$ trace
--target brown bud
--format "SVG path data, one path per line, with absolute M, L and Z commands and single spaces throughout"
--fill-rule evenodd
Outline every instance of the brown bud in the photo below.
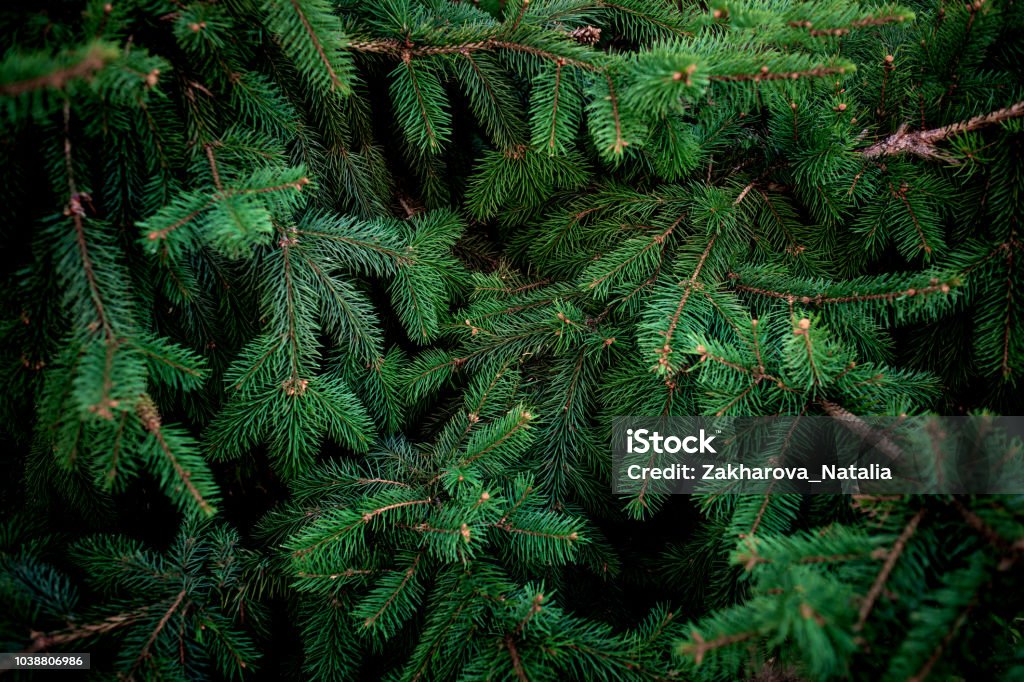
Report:
M 808 330 L 811 324 L 809 318 L 801 318 L 798 323 L 798 327 L 803 330 Z

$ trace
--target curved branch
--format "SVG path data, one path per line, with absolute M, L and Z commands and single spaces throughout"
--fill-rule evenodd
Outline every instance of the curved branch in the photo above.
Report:
M 865 158 L 875 158 L 894 155 L 909 154 L 924 158 L 957 163 L 951 156 L 935 148 L 937 144 L 949 137 L 959 134 L 998 124 L 1013 118 L 1024 116 L 1024 101 L 1020 101 L 1008 107 L 939 128 L 909 132 L 906 124 L 900 126 L 898 130 L 889 137 L 859 151 Z

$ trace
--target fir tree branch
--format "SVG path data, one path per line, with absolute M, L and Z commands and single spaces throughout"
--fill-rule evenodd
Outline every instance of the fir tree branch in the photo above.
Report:
M 436 149 L 439 147 L 439 142 L 428 112 L 421 87 L 417 79 L 416 72 L 408 55 L 403 53 L 403 59 L 418 105 L 418 109 L 424 125 L 429 141 L 431 148 Z
M 189 375 L 198 379 L 203 376 L 203 372 L 196 368 L 185 365 L 164 354 L 160 354 L 155 352 L 151 349 L 126 339 L 125 342 L 135 350 L 152 359 L 162 364 Z
M 241 189 L 233 188 L 213 194 L 207 203 L 196 209 L 174 223 L 166 227 L 148 232 L 146 236 L 148 240 L 153 241 L 165 239 L 167 235 L 190 222 L 202 213 L 223 200 L 231 197 L 245 195 L 254 195 L 290 189 L 299 191 L 311 182 L 308 177 L 302 177 L 297 181 L 274 186 L 251 189 Z
M 851 22 L 846 26 L 831 28 L 813 28 L 814 24 L 810 20 L 788 22 L 789 27 L 807 29 L 809 35 L 817 37 L 830 36 L 836 37 L 845 35 L 856 29 L 881 26 L 893 23 L 902 23 L 908 18 L 903 14 L 884 14 L 877 16 L 870 16 Z
M 519 534 L 551 540 L 555 540 L 573 543 L 579 540 L 579 533 L 574 531 L 569 533 L 560 534 L 556 533 L 547 533 L 540 531 L 536 531 L 515 527 L 507 523 L 498 523 L 490 524 L 490 526 L 511 534 Z
M 213 178 L 215 186 L 219 192 L 223 192 L 223 186 L 221 182 L 219 171 L 212 144 L 207 142 L 204 146 L 204 150 L 208 160 Z
M 459 463 L 459 467 L 465 467 L 501 446 L 506 441 L 512 437 L 519 431 L 526 427 L 534 416 L 529 412 L 523 411 L 512 429 L 505 433 L 498 439 L 472 456 L 464 459 Z
M 640 10 L 617 3 L 611 2 L 604 0 L 596 0 L 595 4 L 600 7 L 612 9 L 620 12 L 638 17 L 645 21 L 657 26 L 662 29 L 680 37 L 693 36 L 691 32 L 680 29 L 656 18 L 649 13 L 641 12 Z
M 838 74 L 845 74 L 847 70 L 845 66 L 833 67 L 820 66 L 811 69 L 785 72 L 773 72 L 764 67 L 759 72 L 752 74 L 714 74 L 707 76 L 711 81 L 734 82 L 753 82 L 783 80 L 798 80 L 804 78 L 818 78 Z
M 145 430 L 154 436 L 161 451 L 170 463 L 176 475 L 202 511 L 209 515 L 214 513 L 213 507 L 204 497 L 192 481 L 192 473 L 184 468 L 179 460 L 170 449 L 162 431 L 161 418 L 156 406 L 148 395 L 143 395 L 136 404 L 136 412 Z
M 336 234 L 298 228 L 294 233 L 300 235 L 313 236 L 329 240 L 335 241 L 376 251 L 393 259 L 399 264 L 411 264 L 412 260 L 407 255 L 372 242 L 343 236 Z
M 979 534 L 1003 555 L 1011 557 L 1024 553 L 1024 538 L 1019 538 L 1015 540 L 1011 540 L 1003 536 L 994 528 L 973 511 L 964 505 L 958 497 L 954 496 L 949 499 L 951 505 L 955 507 L 967 524 Z
M 862 604 L 859 611 L 858 620 L 854 627 L 855 632 L 862 630 L 878 599 L 881 595 L 885 585 L 897 562 L 927 511 L 923 507 L 912 517 L 888 553 L 884 563 Z
M 952 136 L 990 126 L 999 124 L 1016 117 L 1024 116 L 1024 100 L 1007 107 L 963 121 L 938 128 L 909 132 L 906 124 L 901 125 L 897 131 L 881 141 L 861 150 L 860 153 L 867 158 L 876 158 L 893 155 L 908 154 L 928 159 L 959 163 L 943 151 L 936 149 L 937 144 Z
M 82 639 L 100 635 L 132 624 L 146 615 L 147 607 L 135 611 L 108 617 L 99 622 L 78 626 L 62 631 L 48 633 L 32 632 L 32 643 L 22 652 L 26 653 L 35 653 L 48 650 L 52 647 L 59 646 Z
M 970 613 L 978 603 L 976 597 L 969 602 L 965 608 L 961 610 L 957 617 L 918 672 L 912 677 L 908 679 L 908 682 L 924 682 L 930 674 L 933 667 L 940 659 L 945 649 L 952 641 L 956 634 L 966 621 Z
M 605 73 L 605 77 L 608 85 L 612 116 L 615 130 L 615 142 L 609 147 L 614 154 L 619 154 L 629 143 L 623 136 L 621 119 L 619 109 L 619 99 L 616 93 L 611 76 Z
M 529 682 L 524 669 L 519 655 L 514 643 L 514 639 L 511 633 L 506 633 L 504 637 L 504 642 L 512 661 L 513 667 L 519 682 Z
M 436 636 L 430 648 L 423 657 L 423 659 L 416 671 L 414 675 L 410 678 L 410 682 L 418 682 L 424 675 L 435 653 L 444 643 L 444 636 L 457 624 L 459 617 L 469 604 L 469 600 L 464 599 L 460 602 L 458 607 L 449 617 L 444 627 Z
M 527 485 L 524 490 L 523 493 L 510 509 L 503 515 L 496 525 L 500 526 L 506 524 L 508 517 L 516 512 L 524 503 L 529 496 L 534 490 L 533 485 Z
M 671 343 L 675 331 L 678 325 L 681 314 L 697 284 L 697 279 L 717 238 L 717 234 L 710 239 L 691 276 L 684 284 L 684 291 L 674 312 L 670 319 L 670 324 L 665 333 L 664 345 L 657 352 L 659 356 L 658 364 L 665 368 L 669 366 L 668 355 L 674 352 Z
M 762 296 L 787 300 L 790 304 L 799 303 L 818 306 L 835 304 L 854 303 L 883 300 L 887 301 L 916 296 L 926 296 L 937 293 L 945 295 L 950 294 L 951 288 L 949 284 L 936 282 L 924 287 L 910 288 L 886 292 L 867 294 L 856 294 L 845 296 L 826 296 L 822 294 L 811 295 L 799 294 L 788 291 L 773 290 L 751 286 L 739 283 L 741 275 L 737 273 L 728 273 L 727 278 L 733 281 L 732 287 L 737 290 Z
M 406 61 L 415 57 L 427 57 L 451 54 L 468 54 L 472 52 L 502 50 L 529 54 L 556 63 L 560 60 L 567 65 L 590 71 L 600 71 L 600 67 L 586 62 L 568 57 L 564 57 L 543 49 L 517 42 L 495 38 L 452 45 L 432 46 L 416 46 L 392 39 L 383 39 L 367 41 L 351 41 L 348 46 L 355 51 L 385 54 Z
M 301 571 L 297 572 L 295 576 L 302 578 L 326 578 L 333 580 L 344 577 L 353 577 L 359 575 L 372 575 L 378 571 L 370 569 L 353 569 L 349 568 L 342 572 L 326 574 L 320 573 L 312 573 Z
M 565 65 L 564 59 L 558 59 L 556 63 L 554 90 L 551 120 L 549 128 L 548 141 L 548 145 L 549 153 L 554 153 L 556 149 L 557 129 L 559 100 L 562 77 L 562 70 Z
M 479 414 L 486 403 L 490 394 L 513 361 L 513 358 L 509 358 L 503 363 L 481 395 L 479 400 L 469 414 L 467 419 L 467 423 L 459 438 L 453 442 L 448 454 L 449 458 L 453 456 L 461 446 L 472 429 L 480 421 Z
M 405 572 L 402 580 L 392 593 L 375 613 L 365 619 L 362 625 L 363 628 L 367 629 L 373 626 L 377 620 L 387 609 L 394 601 L 412 578 L 416 571 L 423 555 L 421 553 L 416 555 L 411 566 Z
M 288 326 L 286 336 L 292 351 L 289 355 L 289 359 L 291 366 L 291 375 L 285 386 L 286 393 L 290 391 L 292 396 L 299 396 L 303 394 L 307 385 L 299 376 L 299 362 L 300 350 L 298 344 L 298 338 L 295 305 L 296 307 L 293 276 L 290 257 L 290 247 L 289 242 L 282 240 L 282 260 L 284 267 L 284 278 L 286 294 L 285 303 Z
M 921 227 L 920 221 L 907 197 L 909 189 L 906 185 L 901 185 L 899 190 L 889 182 L 889 189 L 892 196 L 898 198 L 904 205 L 907 211 L 910 216 L 920 241 L 920 248 L 927 254 L 931 254 L 932 250 Z
M 394 485 L 399 487 L 410 488 L 411 486 L 400 481 L 378 478 L 358 478 L 355 482 L 361 485 L 383 484 Z
M 603 282 L 612 277 L 625 268 L 627 268 L 632 262 L 641 258 L 649 250 L 657 246 L 662 246 L 664 242 L 672 233 L 681 221 L 681 216 L 677 221 L 664 231 L 656 235 L 639 251 L 633 254 L 606 273 L 602 277 L 592 280 L 587 286 L 588 289 L 593 289 Z
M 131 678 L 138 667 L 143 660 L 148 658 L 150 649 L 153 644 L 170 619 L 180 606 L 187 593 L 183 588 L 158 622 L 155 628 L 141 650 L 139 655 L 136 659 L 129 672 L 128 677 Z
M 891 461 L 896 462 L 904 458 L 904 454 L 900 447 L 890 439 L 886 431 L 878 431 L 874 429 L 862 419 L 835 402 L 823 399 L 820 403 L 826 413 L 860 438 L 865 444 L 877 449 L 885 454 Z
M 707 653 L 714 650 L 750 640 L 758 636 L 757 632 L 743 632 L 730 635 L 724 635 L 712 640 L 705 640 L 699 632 L 694 631 L 691 635 L 692 643 L 684 643 L 680 648 L 680 653 L 693 656 L 696 665 L 700 665 Z
M 113 342 L 113 329 L 105 309 L 85 237 L 83 217 L 85 213 L 81 203 L 82 196 L 77 189 L 74 174 L 69 127 L 70 121 L 70 101 L 65 101 L 63 109 L 64 133 L 64 156 L 69 195 L 69 201 L 66 213 L 71 215 L 75 230 L 76 242 L 86 277 L 91 299 L 96 309 L 99 321 L 104 331 L 108 343 Z
M 127 411 L 122 411 L 112 448 L 111 461 L 106 473 L 107 482 L 112 484 L 117 475 L 118 466 L 120 459 L 125 426 L 129 412 Z
M 313 45 L 317 53 L 322 64 L 326 70 L 329 76 L 331 84 L 331 90 L 345 90 L 344 84 L 340 80 L 310 22 L 296 0 L 290 0 L 290 3 L 298 16 L 309 39 Z
M 525 617 L 518 624 L 514 632 L 515 636 L 521 635 L 523 630 L 532 618 L 542 610 L 541 604 L 544 602 L 544 595 L 541 593 L 537 593 L 532 600 L 531 606 Z
M 431 504 L 432 498 L 428 497 L 424 499 L 399 502 L 377 508 L 363 514 L 361 518 L 363 523 L 369 523 L 372 519 L 381 514 L 395 509 L 410 506 Z
M 700 361 L 710 360 L 742 373 L 750 374 L 756 383 L 766 379 L 773 382 L 780 388 L 788 390 L 795 390 L 788 386 L 778 377 L 774 375 L 765 373 L 760 370 L 753 370 L 712 353 L 703 345 L 698 345 L 695 350 L 700 356 Z
M 70 81 L 89 78 L 102 69 L 115 57 L 117 53 L 98 45 L 92 45 L 80 60 L 70 66 L 39 76 L 21 81 L 0 84 L 0 96 L 16 97 L 23 94 L 37 90 L 46 89 L 62 90 Z

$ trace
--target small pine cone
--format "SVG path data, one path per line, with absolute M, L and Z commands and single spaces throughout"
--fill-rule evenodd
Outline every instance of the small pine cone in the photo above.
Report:
M 601 29 L 593 26 L 585 26 L 574 29 L 569 32 L 569 36 L 581 44 L 588 45 L 596 44 L 600 38 L 601 34 Z

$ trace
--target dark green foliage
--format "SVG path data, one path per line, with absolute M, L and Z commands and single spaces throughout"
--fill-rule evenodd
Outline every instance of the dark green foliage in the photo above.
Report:
M 0 148 L 5 300 L 2 327 L 4 484 L 0 485 L 0 651 L 92 651 L 96 678 L 175 679 L 473 680 L 1020 679 L 1024 496 L 804 497 L 789 494 L 671 498 L 643 491 L 625 500 L 610 494 L 610 421 L 624 415 L 1012 414 L 1019 411 L 1024 355 L 1024 40 L 1024 7 L 1009 1 L 881 3 L 761 1 L 697 4 L 662 0 L 355 1 L 343 0 L 50 0 L 0 12 Z

